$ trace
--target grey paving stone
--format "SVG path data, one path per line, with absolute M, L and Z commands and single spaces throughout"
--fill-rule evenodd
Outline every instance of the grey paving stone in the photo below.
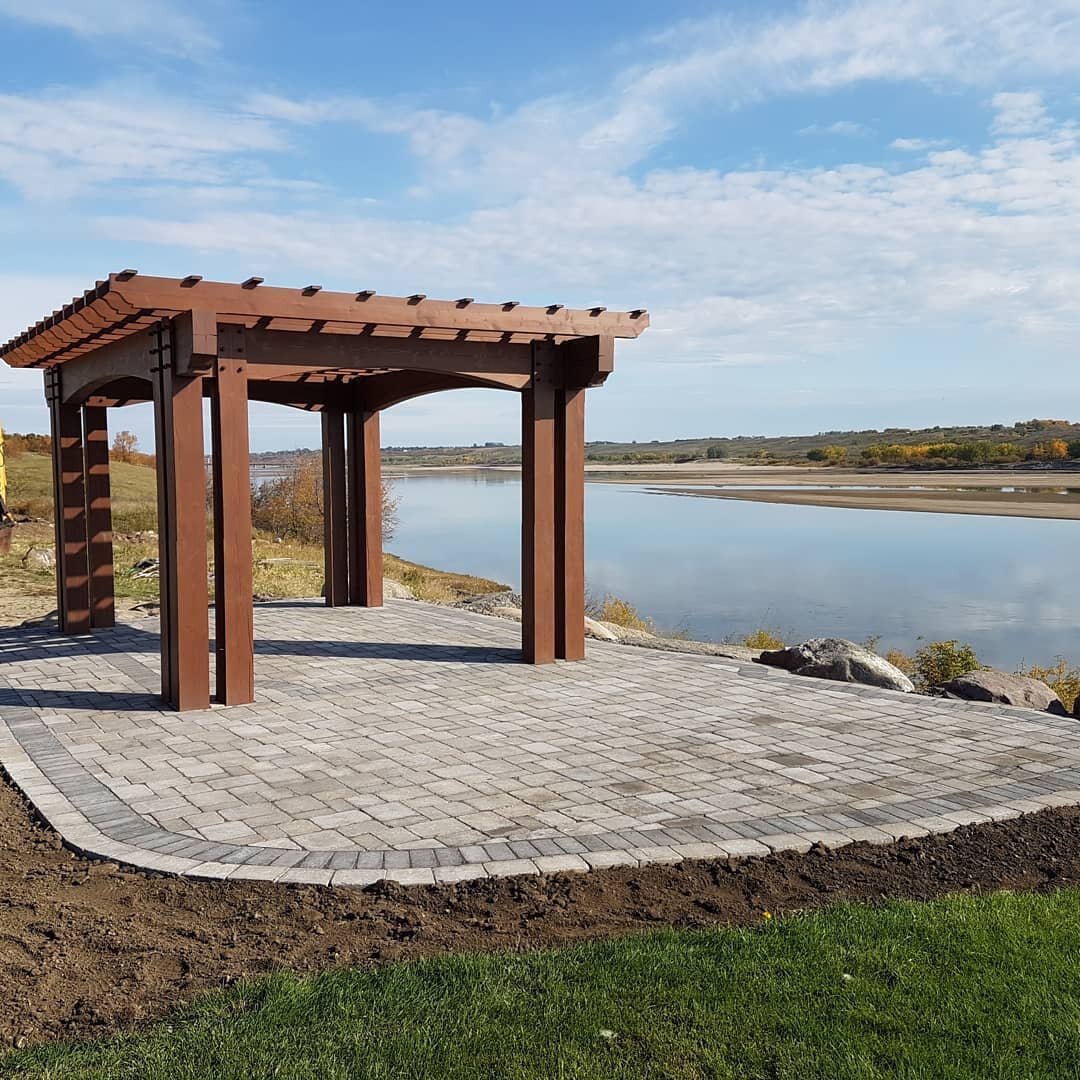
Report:
M 519 628 L 510 622 L 415 602 L 391 602 L 384 610 L 328 609 L 317 600 L 256 606 L 258 700 L 254 705 L 178 716 L 158 706 L 159 665 L 154 619 L 68 640 L 30 628 L 0 629 L 0 760 L 43 814 L 71 836 L 145 854 L 146 864 L 165 869 L 191 865 L 236 877 L 352 881 L 389 877 L 415 883 L 568 865 L 627 865 L 687 850 L 758 854 L 764 845 L 800 847 L 813 837 L 873 840 L 1006 816 L 1041 806 L 1080 803 L 1080 726 L 1048 715 L 915 697 L 794 677 L 762 666 L 591 644 L 588 662 L 535 668 L 515 662 Z M 131 691 L 130 707 L 117 709 L 110 694 Z

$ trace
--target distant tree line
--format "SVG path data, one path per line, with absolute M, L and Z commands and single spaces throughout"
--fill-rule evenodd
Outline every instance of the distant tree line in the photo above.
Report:
M 1061 461 L 1080 458 L 1080 440 L 1051 439 L 1029 447 L 1013 442 L 998 443 L 987 440 L 917 444 L 877 444 L 864 448 L 860 455 L 862 464 L 916 464 L 933 463 L 1002 464 L 1029 461 Z

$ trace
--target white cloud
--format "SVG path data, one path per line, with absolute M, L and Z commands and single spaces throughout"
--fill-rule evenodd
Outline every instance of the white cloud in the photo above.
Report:
M 830 91 L 874 81 L 918 81 L 933 85 L 988 87 L 999 78 L 1080 72 L 1080 0 L 1049 0 L 1036 10 L 1017 0 L 860 0 L 844 3 L 809 0 L 793 14 L 771 19 L 737 19 L 727 14 L 684 22 L 640 44 L 649 59 L 619 73 L 606 92 L 586 99 L 567 95 L 542 99 L 485 119 L 405 103 L 344 98 L 296 100 L 266 94 L 253 96 L 246 106 L 253 114 L 288 123 L 350 122 L 370 132 L 404 135 L 419 160 L 428 166 L 422 189 L 454 188 L 494 195 L 554 189 L 570 190 L 598 174 L 618 173 L 639 164 L 678 127 L 687 113 L 703 106 L 722 111 L 768 98 Z M 803 134 L 861 135 L 867 131 L 851 120 L 803 129 Z
M 443 222 L 387 219 L 315 209 L 290 215 L 234 209 L 187 217 L 112 219 L 104 224 L 112 237 L 147 240 L 222 256 L 236 250 L 283 274 L 320 268 L 346 286 L 374 285 L 387 291 L 468 292 L 485 297 L 650 308 L 654 324 L 638 351 L 672 365 L 741 366 L 830 357 L 896 331 L 935 320 L 991 327 L 1061 342 L 1080 328 L 1074 298 L 1080 287 L 1080 137 L 1069 125 L 1057 125 L 1039 139 L 1002 137 L 978 153 L 939 150 L 912 168 L 895 171 L 853 163 L 832 168 L 716 171 L 688 168 L 650 171 L 638 182 L 613 174 L 572 190 L 535 192 Z
M 735 102 L 805 90 L 822 90 L 874 80 L 940 80 L 955 84 L 981 86 L 1004 74 L 1028 71 L 1045 75 L 1076 71 L 1080 63 L 1080 7 L 1075 0 L 1051 0 L 1036 7 L 1016 0 L 866 0 L 849 4 L 810 0 L 797 14 L 747 23 L 725 15 L 681 23 L 658 40 L 674 54 L 670 59 L 642 67 L 626 76 L 626 89 L 636 95 L 657 95 L 666 100 L 685 101 L 706 96 Z
M 1044 133 L 1051 125 L 1044 105 L 1041 93 L 1036 91 L 1026 92 L 1002 92 L 993 96 L 992 105 L 996 113 L 993 127 L 996 133 L 1006 135 L 1026 135 Z
M 31 4 L 20 0 L 0 0 L 0 15 L 29 24 L 68 31 L 82 38 L 100 39 L 113 37 L 135 41 L 138 48 L 189 56 L 218 49 L 218 41 L 201 22 L 177 5 L 160 0 L 97 0 L 92 4 L 76 0 L 35 0 Z
M 200 105 L 161 102 L 146 94 L 105 89 L 88 92 L 51 93 L 37 97 L 0 95 L 0 176 L 32 199 L 66 198 L 89 186 L 116 181 L 131 185 L 150 180 L 162 183 L 213 184 L 236 179 L 236 165 L 244 154 L 282 149 L 286 142 L 273 126 L 259 118 Z
M 0 173 L 34 196 L 119 178 L 144 183 L 158 199 L 123 216 L 98 214 L 93 223 L 104 240 L 196 252 L 244 277 L 254 269 L 293 284 L 308 275 L 330 287 L 373 287 L 388 291 L 651 308 L 654 329 L 625 354 L 631 367 L 646 356 L 689 379 L 718 365 L 733 369 L 812 361 L 821 369 L 899 331 L 954 324 L 1063 342 L 1080 329 L 1074 303 L 1080 281 L 1080 142 L 1074 126 L 1050 119 L 1037 92 L 999 89 L 1033 82 L 1036 71 L 1073 72 L 1080 68 L 1080 0 L 1054 0 L 1036 10 L 1004 0 L 866 2 L 843 4 L 812 2 L 785 19 L 747 23 L 724 17 L 682 24 L 652 43 L 649 62 L 624 72 L 600 95 L 547 97 L 484 117 L 363 98 L 252 96 L 239 111 L 217 113 L 201 105 L 126 107 L 113 95 L 99 111 L 88 96 L 0 99 Z M 692 111 L 708 105 L 715 117 L 750 100 L 900 79 L 976 88 L 997 114 L 987 146 L 959 151 L 947 139 L 896 138 L 893 149 L 926 154 L 895 169 L 850 162 L 830 168 L 649 168 L 649 156 Z M 447 195 L 429 216 L 416 206 L 369 208 L 331 192 L 310 200 L 310 183 L 273 171 L 264 159 L 330 123 L 405 142 L 415 158 L 417 187 Z M 853 121 L 838 121 L 820 131 L 857 135 Z M 258 185 L 278 195 L 254 200 Z
M 799 130 L 799 135 L 837 135 L 849 137 L 860 137 L 870 134 L 870 129 L 864 124 L 852 121 L 841 120 L 825 125 L 813 124 Z
M 919 152 L 941 148 L 949 144 L 949 140 L 941 138 L 895 138 L 890 145 L 893 149 L 909 152 Z

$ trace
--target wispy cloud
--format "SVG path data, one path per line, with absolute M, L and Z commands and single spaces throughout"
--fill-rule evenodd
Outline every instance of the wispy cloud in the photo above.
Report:
M 823 135 L 835 135 L 847 137 L 862 137 L 870 134 L 871 129 L 866 125 L 853 121 L 841 120 L 826 124 L 812 124 L 799 130 L 799 134 L 804 136 Z
M 895 138 L 890 145 L 893 149 L 909 152 L 919 152 L 942 148 L 949 145 L 949 140 L 942 138 Z
M 1004 92 L 996 94 L 991 101 L 996 113 L 994 127 L 996 133 L 1008 135 L 1027 135 L 1044 133 L 1050 126 L 1050 119 L 1046 111 L 1041 93 L 1036 91 Z
M 535 193 L 442 222 L 341 215 L 322 209 L 289 215 L 235 210 L 185 217 L 109 220 L 110 235 L 213 253 L 241 250 L 272 268 L 322 267 L 347 283 L 386 282 L 389 288 L 451 290 L 465 282 L 495 298 L 510 289 L 536 300 L 649 306 L 655 328 L 639 348 L 672 364 L 747 365 L 826 357 L 883 334 L 939 318 L 1063 339 L 1080 327 L 1074 301 L 1080 280 L 1075 254 L 1080 245 L 1080 139 L 1069 125 L 1055 125 L 1043 139 L 1000 137 L 978 153 L 940 150 L 910 169 L 895 171 L 854 163 L 828 168 L 722 172 L 687 168 L 651 171 L 634 184 L 618 175 L 573 192 Z
M 95 0 L 93 4 L 74 0 L 35 0 L 31 4 L 20 0 L 0 0 L 0 15 L 28 24 L 66 31 L 87 39 L 121 38 L 137 42 L 139 48 L 187 56 L 218 49 L 219 42 L 203 23 L 178 4 L 160 0 Z
M 636 50 L 648 60 L 622 71 L 597 95 L 553 95 L 477 116 L 405 101 L 328 95 L 299 98 L 259 93 L 232 109 L 85 93 L 0 97 L 0 174 L 30 197 L 62 195 L 115 180 L 142 185 L 156 196 L 122 213 L 99 211 L 89 224 L 115 249 L 136 244 L 204 255 L 251 273 L 383 289 L 651 308 L 654 327 L 629 355 L 654 358 L 683 373 L 723 365 L 733 369 L 810 361 L 824 368 L 899 331 L 952 324 L 1060 344 L 1080 330 L 1074 299 L 1080 289 L 1080 134 L 1072 123 L 1056 119 L 1034 87 L 1044 75 L 1080 72 L 1080 0 L 1051 0 L 1040 6 L 1002 0 L 813 2 L 785 17 L 768 20 L 719 17 L 680 24 Z M 818 96 L 878 80 L 916 82 L 938 89 L 972 88 L 996 117 L 982 139 L 966 128 L 963 143 L 911 134 L 894 140 L 891 148 L 920 155 L 886 168 L 860 161 L 852 139 L 846 161 L 826 168 L 659 166 L 653 152 L 703 109 L 721 126 L 730 109 L 788 95 Z M 316 141 L 332 122 L 334 139 L 353 139 L 360 151 L 371 133 L 398 139 L 411 156 L 413 193 L 438 193 L 432 204 L 407 199 L 372 210 L 346 191 L 327 190 L 314 202 L 308 168 L 292 147 Z M 804 128 L 804 135 L 866 135 L 852 120 Z
M 119 92 L 108 88 L 25 97 L 0 94 L 0 175 L 30 199 L 64 198 L 94 185 L 118 181 L 129 185 L 151 180 L 163 183 L 209 184 L 233 177 L 244 154 L 277 150 L 285 146 L 285 138 L 263 119 L 199 105 L 161 102 L 144 93 Z

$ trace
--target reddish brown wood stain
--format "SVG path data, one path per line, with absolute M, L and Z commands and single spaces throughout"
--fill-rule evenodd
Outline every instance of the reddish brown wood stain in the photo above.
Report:
M 44 367 L 55 441 L 54 484 L 57 508 L 58 602 L 62 632 L 81 633 L 113 624 L 111 519 L 106 408 L 154 401 L 158 470 L 163 696 L 178 709 L 206 708 L 210 701 L 202 399 L 211 399 L 213 462 L 217 700 L 230 705 L 254 700 L 247 401 L 261 400 L 322 412 L 327 605 L 379 606 L 383 603 L 379 410 L 421 394 L 476 385 L 508 389 L 522 394 L 523 478 L 522 522 L 523 658 L 532 664 L 584 657 L 584 390 L 602 384 L 613 368 L 614 338 L 636 338 L 650 322 L 643 309 L 629 312 L 426 299 L 420 292 L 408 297 L 263 287 L 258 277 L 239 284 L 147 277 L 126 271 L 111 276 L 5 345 L 0 354 L 12 367 Z

